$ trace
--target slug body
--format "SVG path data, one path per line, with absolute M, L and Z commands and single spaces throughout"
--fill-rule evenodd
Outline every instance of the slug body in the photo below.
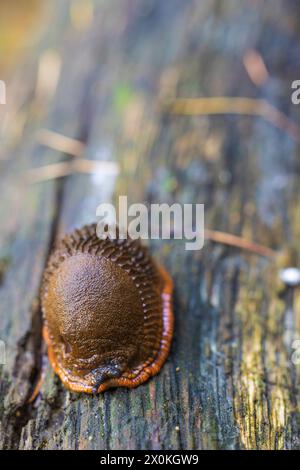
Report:
M 172 282 L 167 273 L 153 262 L 147 249 L 142 246 L 139 241 L 130 239 L 100 240 L 96 233 L 96 225 L 91 225 L 66 236 L 58 245 L 51 255 L 44 274 L 41 296 L 44 323 L 43 334 L 48 347 L 48 353 L 51 365 L 66 387 L 73 391 L 92 393 L 100 393 L 112 387 L 136 387 L 158 373 L 169 352 L 173 331 L 172 292 Z

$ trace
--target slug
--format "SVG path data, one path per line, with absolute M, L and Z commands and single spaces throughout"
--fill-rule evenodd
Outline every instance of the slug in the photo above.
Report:
M 74 392 L 101 393 L 112 387 L 136 387 L 158 373 L 168 356 L 173 333 L 172 281 L 167 272 L 153 261 L 147 248 L 143 247 L 139 240 L 125 239 L 110 239 L 102 240 L 97 237 L 95 223 L 65 236 L 57 245 L 50 257 L 44 272 L 41 293 L 41 301 L 43 316 L 43 336 L 47 345 L 49 360 L 55 372 L 67 388 Z

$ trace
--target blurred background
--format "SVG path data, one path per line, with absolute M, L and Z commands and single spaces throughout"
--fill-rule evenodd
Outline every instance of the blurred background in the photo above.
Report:
M 6 343 L 7 363 L 0 367 L 1 381 L 0 410 L 2 417 L 1 447 L 8 448 L 128 448 L 170 449 L 183 448 L 299 448 L 299 365 L 291 360 L 294 342 L 300 335 L 300 295 L 278 283 L 278 269 L 289 266 L 299 266 L 300 208 L 299 174 L 300 106 L 292 103 L 292 82 L 300 79 L 300 9 L 298 0 L 50 0 L 0 0 L 0 78 L 6 85 L 6 105 L 0 104 L 0 339 Z M 211 236 L 201 252 L 186 252 L 181 241 L 149 241 L 150 249 L 168 269 L 175 283 L 175 336 L 170 357 L 159 376 L 134 391 L 120 390 L 98 397 L 85 397 L 67 392 L 47 365 L 42 387 L 35 393 L 46 359 L 41 338 L 42 327 L 39 294 L 43 269 L 54 242 L 64 233 L 96 219 L 96 207 L 102 202 L 115 201 L 119 194 L 128 195 L 129 202 L 205 203 L 205 224 Z M 213 241 L 214 231 L 221 232 L 223 239 L 229 234 L 263 246 L 264 256 Z

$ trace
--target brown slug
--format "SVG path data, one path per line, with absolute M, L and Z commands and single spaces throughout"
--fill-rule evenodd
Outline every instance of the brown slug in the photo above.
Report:
M 136 387 L 158 373 L 168 355 L 173 332 L 172 292 L 173 286 L 170 277 L 162 267 L 156 265 L 146 248 L 142 246 L 138 240 L 126 239 L 98 239 L 96 232 L 96 225 L 91 225 L 75 231 L 61 240 L 51 255 L 44 273 L 41 294 L 41 299 L 44 323 L 43 335 L 48 347 L 48 354 L 51 365 L 66 387 L 73 391 L 91 393 L 100 393 L 112 387 Z

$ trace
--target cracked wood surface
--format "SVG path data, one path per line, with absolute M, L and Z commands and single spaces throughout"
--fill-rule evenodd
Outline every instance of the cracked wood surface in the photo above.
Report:
M 7 104 L 7 110 L 15 115 L 12 127 L 23 124 L 14 141 L 2 146 L 1 165 L 0 337 L 6 344 L 6 365 L 0 366 L 1 382 L 0 409 L 1 418 L 0 443 L 2 448 L 33 449 L 284 449 L 299 448 L 299 367 L 292 362 L 293 340 L 300 335 L 300 293 L 279 290 L 277 266 L 264 259 L 208 242 L 200 252 L 186 252 L 182 241 L 150 241 L 153 253 L 169 271 L 175 282 L 175 334 L 170 357 L 158 376 L 134 390 L 118 389 L 96 397 L 67 392 L 48 365 L 41 337 L 41 315 L 38 297 L 43 269 L 54 241 L 65 232 L 94 221 L 97 204 L 127 193 L 130 202 L 205 203 L 206 227 L 244 236 L 282 252 L 277 265 L 299 264 L 299 147 L 290 137 L 258 117 L 206 116 L 175 116 L 166 114 L 163 104 L 174 98 L 227 95 L 266 99 L 297 121 L 300 112 L 290 102 L 290 82 L 300 77 L 299 6 L 296 1 L 259 2 L 239 1 L 158 1 L 117 0 L 95 3 L 94 20 L 85 31 L 76 31 L 70 22 L 70 1 L 48 3 L 39 44 L 14 78 L 9 93 L 17 102 Z M 86 144 L 86 158 L 116 161 L 121 165 L 119 178 L 105 175 L 74 175 L 29 186 L 23 183 L 26 170 L 71 158 L 38 144 L 35 139 L 36 130 L 47 128 L 81 140 Z M 62 65 L 56 94 L 50 99 L 35 92 L 39 56 L 47 49 L 54 50 L 60 57 Z M 264 56 L 270 76 L 264 86 L 257 88 L 251 81 L 243 65 L 244 53 L 255 48 Z M 46 376 L 39 395 L 33 403 L 27 403 L 45 362 Z

